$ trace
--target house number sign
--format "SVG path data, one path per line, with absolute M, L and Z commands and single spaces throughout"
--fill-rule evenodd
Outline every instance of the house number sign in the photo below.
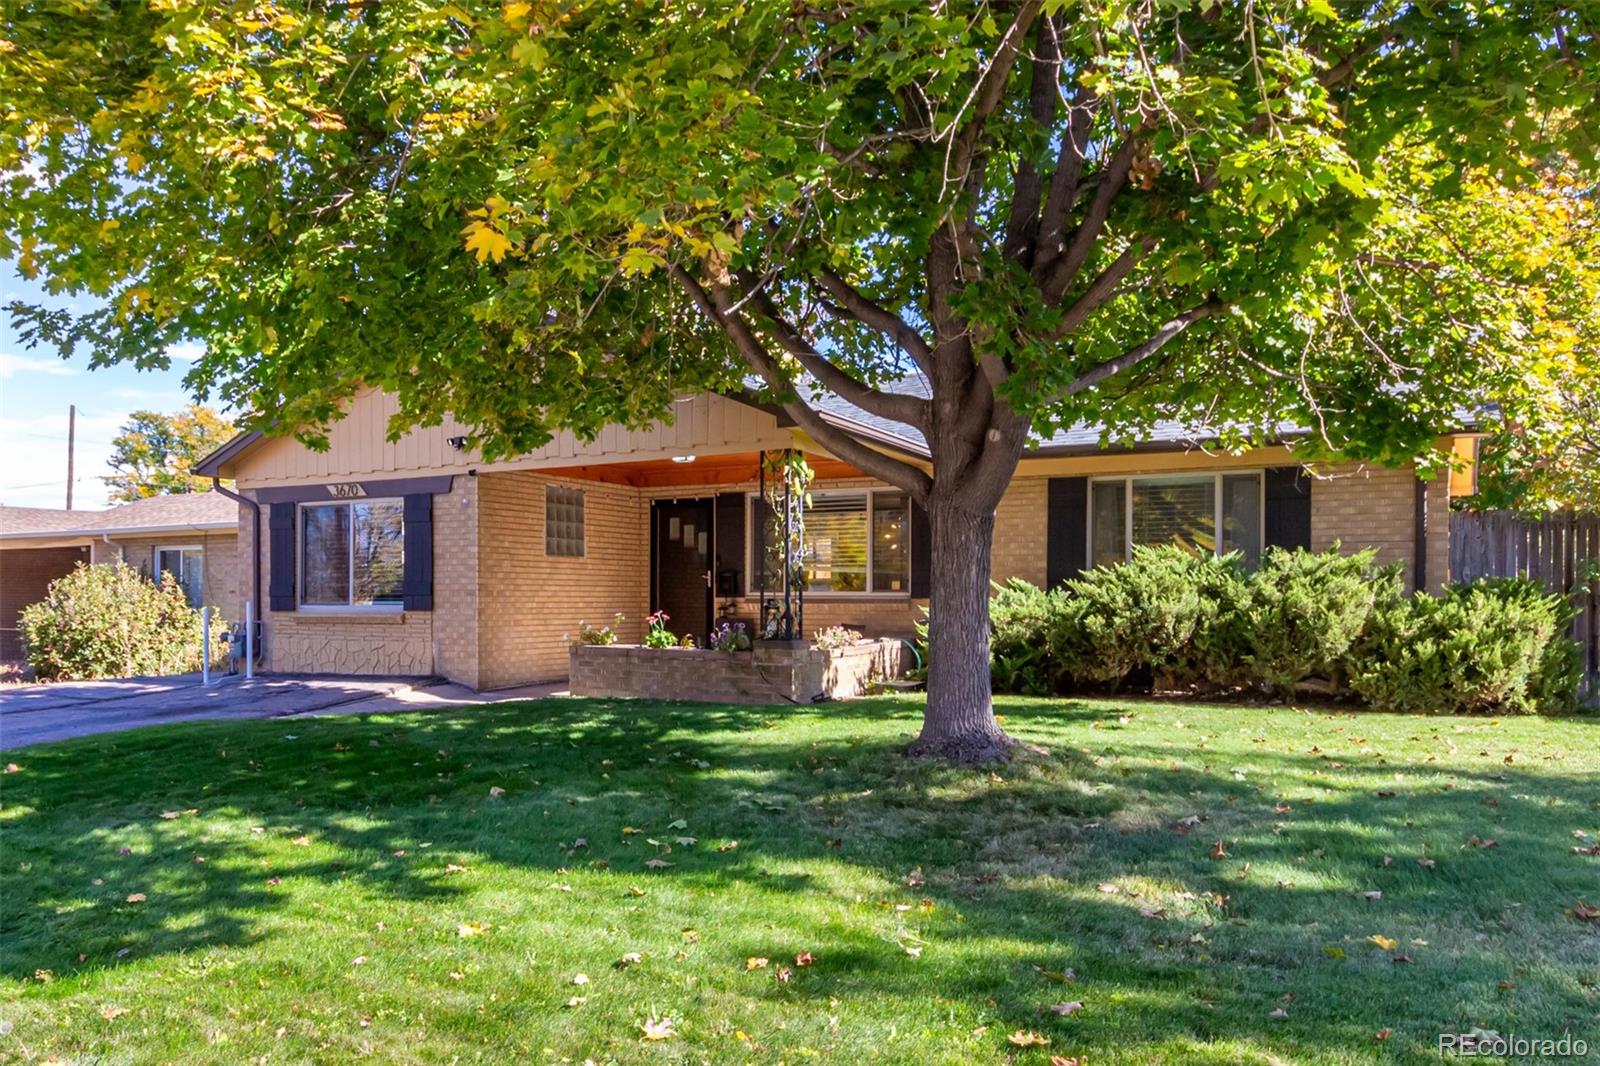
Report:
M 355 482 L 348 483 L 337 483 L 326 486 L 332 498 L 337 499 L 349 499 L 363 497 L 367 494 L 361 483 Z

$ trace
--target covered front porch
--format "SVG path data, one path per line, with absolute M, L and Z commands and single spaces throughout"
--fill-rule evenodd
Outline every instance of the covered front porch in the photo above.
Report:
M 810 640 L 817 631 L 842 625 L 869 637 L 912 637 L 926 594 L 926 524 L 905 494 L 818 450 L 802 450 L 812 474 L 801 575 L 784 590 L 781 522 L 765 501 L 762 450 L 584 463 L 480 474 L 475 478 L 479 504 L 481 592 L 487 611 L 480 638 L 480 688 L 568 676 L 568 651 L 582 624 L 613 627 L 620 644 L 642 643 L 649 615 L 664 612 L 663 625 L 680 641 L 704 648 L 714 627 L 723 622 L 742 622 L 755 638 Z

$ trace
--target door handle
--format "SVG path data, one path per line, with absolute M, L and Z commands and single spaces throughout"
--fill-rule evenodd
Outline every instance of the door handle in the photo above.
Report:
M 711 588 L 713 584 L 712 577 L 712 571 L 708 568 L 704 573 L 706 587 Z

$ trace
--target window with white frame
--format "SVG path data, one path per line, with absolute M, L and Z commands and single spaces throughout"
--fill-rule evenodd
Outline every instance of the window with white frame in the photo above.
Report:
M 306 606 L 399 607 L 403 602 L 404 566 L 404 509 L 401 499 L 372 499 L 360 501 L 301 505 L 299 509 L 300 529 L 300 603 Z
M 183 546 L 161 547 L 156 549 L 156 569 L 158 582 L 162 573 L 170 573 L 183 591 L 189 604 L 194 607 L 203 606 L 203 585 L 204 553 L 200 546 Z
M 1095 567 L 1127 561 L 1135 545 L 1172 545 L 1196 552 L 1217 553 L 1240 552 L 1247 567 L 1258 564 L 1262 547 L 1264 514 L 1262 473 L 1258 471 L 1242 473 L 1104 478 L 1091 479 L 1088 521 L 1088 564 Z
M 906 595 L 910 588 L 910 515 L 907 494 L 896 491 L 814 492 L 805 510 L 803 548 L 804 589 L 808 594 L 844 593 Z M 761 586 L 758 573 L 764 572 L 769 592 L 781 588 L 782 531 L 777 516 L 760 496 L 750 496 L 752 563 L 748 591 L 755 594 Z M 757 571 L 753 558 L 759 554 L 761 571 Z

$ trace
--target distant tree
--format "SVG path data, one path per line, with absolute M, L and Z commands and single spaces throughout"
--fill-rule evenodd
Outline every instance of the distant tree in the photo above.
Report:
M 193 403 L 185 410 L 170 414 L 146 410 L 133 412 L 113 442 L 113 452 L 108 463 L 115 472 L 102 478 L 110 489 L 109 498 L 114 502 L 129 502 L 158 495 L 210 491 L 210 480 L 190 474 L 197 461 L 229 439 L 235 431 L 233 424 L 212 408 Z

